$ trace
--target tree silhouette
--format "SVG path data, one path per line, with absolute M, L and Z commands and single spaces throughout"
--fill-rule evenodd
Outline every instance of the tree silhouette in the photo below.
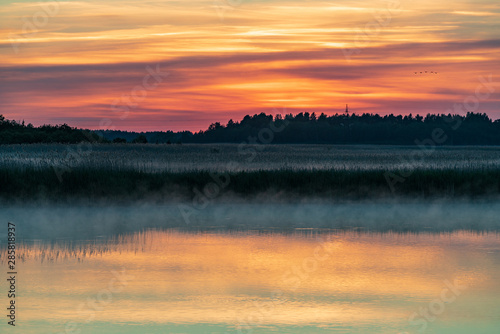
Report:
M 442 131 L 443 141 L 435 145 L 500 145 L 500 120 L 493 121 L 487 114 L 470 112 L 465 115 L 450 114 L 404 115 L 382 115 L 367 113 L 359 115 L 354 113 L 329 115 L 322 113 L 317 117 L 315 113 L 302 112 L 295 115 L 291 114 L 271 116 L 264 113 L 244 116 L 240 122 L 229 120 L 226 126 L 217 121 L 210 125 L 207 130 L 194 133 L 188 131 L 176 132 L 171 131 L 133 132 L 115 130 L 95 131 L 72 128 L 66 124 L 35 127 L 31 124 L 26 125 L 6 119 L 0 114 L 0 144 L 39 143 L 53 143 L 106 142 L 121 143 L 127 142 L 140 143 L 245 143 L 251 138 L 257 138 L 262 130 L 281 129 L 273 133 L 272 143 L 369 144 L 415 145 L 424 140 L 432 138 L 434 131 Z

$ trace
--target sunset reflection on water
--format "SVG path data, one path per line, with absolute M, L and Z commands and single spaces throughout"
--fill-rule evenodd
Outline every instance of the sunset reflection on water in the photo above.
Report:
M 217 233 L 188 233 L 176 231 L 148 230 L 100 241 L 51 243 L 27 241 L 19 246 L 19 322 L 27 333 L 63 333 L 68 322 L 81 332 L 96 333 L 252 333 L 324 333 L 328 332 L 357 333 L 416 333 L 420 327 L 407 321 L 411 315 L 438 298 L 448 281 L 466 287 L 455 301 L 445 304 L 445 310 L 428 322 L 427 333 L 456 333 L 480 322 L 486 333 L 494 333 L 500 322 L 496 310 L 500 309 L 500 283 L 500 236 L 495 233 L 456 232 L 451 234 L 344 233 L 316 233 L 312 231 L 283 234 L 251 232 Z M 119 278 L 122 273 L 126 279 L 123 285 Z M 425 319 L 419 315 L 414 319 Z

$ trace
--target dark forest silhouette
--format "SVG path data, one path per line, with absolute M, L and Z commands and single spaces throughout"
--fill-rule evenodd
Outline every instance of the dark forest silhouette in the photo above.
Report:
M 65 124 L 56 126 L 46 125 L 38 127 L 5 119 L 0 114 L 0 144 L 37 143 L 76 143 L 84 141 L 110 143 L 164 143 L 168 144 L 189 143 L 236 143 L 247 142 L 252 138 L 259 143 L 259 133 L 266 143 L 314 143 L 337 144 L 380 144 L 413 145 L 430 138 L 440 138 L 435 144 L 450 145 L 500 145 L 500 120 L 493 121 L 484 113 L 468 113 L 464 116 L 458 115 L 428 114 L 424 117 L 419 115 L 392 115 L 364 114 L 360 115 L 347 113 L 328 116 L 322 113 L 319 117 L 314 113 L 302 112 L 304 113 L 271 116 L 264 113 L 246 116 L 239 122 L 230 121 L 225 125 L 218 122 L 211 124 L 207 130 L 194 133 L 188 131 L 176 132 L 171 131 L 133 132 L 114 130 L 97 131 L 73 128 Z
M 71 127 L 66 124 L 53 126 L 54 125 L 44 125 L 39 127 L 35 127 L 31 124 L 24 125 L 24 121 L 20 123 L 12 120 L 7 120 L 0 114 L 0 144 L 17 144 L 40 143 L 69 143 L 92 142 L 96 142 L 102 139 L 97 134 L 89 130 L 81 130 Z

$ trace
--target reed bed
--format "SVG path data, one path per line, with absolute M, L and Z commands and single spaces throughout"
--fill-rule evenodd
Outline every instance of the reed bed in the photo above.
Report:
M 171 201 L 196 199 L 197 194 L 209 191 L 207 196 L 219 199 L 234 196 L 242 198 L 255 197 L 265 194 L 274 198 L 318 197 L 330 199 L 369 199 L 399 196 L 408 197 L 472 197 L 497 196 L 500 192 L 500 147 L 441 147 L 425 151 L 416 147 L 384 146 L 281 145 L 241 146 L 232 144 L 178 145 L 112 145 L 94 144 L 87 146 L 52 144 L 30 145 L 0 145 L 0 196 L 4 201 L 34 199 L 67 200 L 83 198 L 91 201 L 99 199 L 116 200 L 130 200 Z M 214 195 L 214 173 L 225 176 L 231 181 L 226 185 L 218 185 Z
M 417 147 L 391 146 L 317 145 L 250 145 L 224 144 L 147 145 L 93 144 L 72 145 L 54 144 L 35 144 L 31 145 L 0 145 L 0 168 L 20 169 L 29 167 L 42 170 L 48 167 L 108 169 L 115 171 L 136 171 L 152 173 L 160 172 L 221 171 L 231 172 L 269 170 L 347 170 L 386 171 L 406 169 L 437 170 L 475 170 L 500 168 L 500 147 L 437 147 L 432 150 L 424 150 Z
M 170 201 L 195 199 L 200 193 L 209 198 L 223 198 L 229 196 L 236 196 L 242 198 L 254 197 L 264 194 L 270 196 L 287 198 L 297 196 L 318 197 L 336 199 L 372 199 L 397 196 L 410 197 L 469 197 L 496 196 L 500 194 L 500 169 L 467 170 L 401 170 L 395 175 L 409 175 L 391 188 L 384 172 L 371 170 L 295 170 L 286 169 L 274 170 L 242 171 L 223 174 L 228 183 L 215 186 L 213 174 L 207 171 L 173 172 L 163 172 L 149 173 L 138 171 L 120 171 L 109 169 L 75 168 L 63 174 L 63 178 L 61 182 L 52 168 L 36 168 L 28 167 L 23 169 L 0 168 L 0 197 L 5 200 L 30 199 L 68 200 L 75 199 L 139 200 Z

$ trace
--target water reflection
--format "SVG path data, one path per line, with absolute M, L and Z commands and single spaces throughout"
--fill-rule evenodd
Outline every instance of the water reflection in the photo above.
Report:
M 54 242 L 30 241 L 19 245 L 20 321 L 27 333 L 62 333 L 69 322 L 82 332 L 95 333 L 267 333 L 394 333 L 403 332 L 416 333 L 420 327 L 409 322 L 408 318 L 440 296 L 448 281 L 466 287 L 455 301 L 445 304 L 445 310 L 428 322 L 427 333 L 458 333 L 472 326 L 482 326 L 484 333 L 495 333 L 500 323 L 496 310 L 500 309 L 500 283 L 500 236 L 496 233 L 455 232 L 438 234 L 364 233 L 318 233 L 312 230 L 286 234 L 276 233 L 187 233 L 176 231 L 149 230 L 105 239 L 85 242 Z M 120 274 L 127 276 L 125 284 L 120 285 Z M 426 319 L 418 314 L 413 320 Z M 0 260 L 5 262 L 5 249 Z

